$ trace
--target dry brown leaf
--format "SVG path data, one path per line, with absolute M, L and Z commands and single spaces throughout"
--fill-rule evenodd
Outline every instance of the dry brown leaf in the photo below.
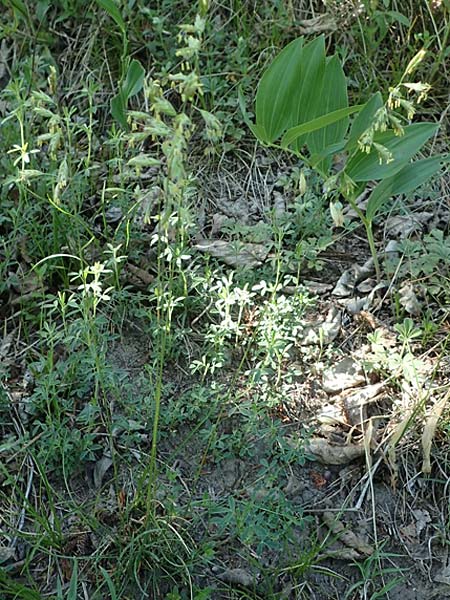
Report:
M 344 547 L 336 549 L 330 549 L 320 555 L 321 558 L 326 558 L 351 561 L 360 560 L 361 556 L 359 552 L 352 548 Z
M 128 263 L 124 269 L 125 275 L 128 281 L 137 287 L 143 284 L 146 286 L 150 285 L 154 280 L 154 276 L 146 270 L 131 263 Z M 127 277 L 127 271 L 131 275 Z
M 233 585 L 237 585 L 249 588 L 255 584 L 255 578 L 252 574 L 245 570 L 241 568 L 236 568 L 232 569 L 227 569 L 221 573 L 217 574 L 217 578 L 226 583 Z
M 349 356 L 336 363 L 332 366 L 324 370 L 322 380 L 322 387 L 327 393 L 332 394 L 345 390 L 349 388 L 354 388 L 367 382 L 365 376 L 362 366 L 359 362 Z
M 391 484 L 395 489 L 398 472 L 398 468 L 396 458 L 396 446 L 406 431 L 410 423 L 416 408 L 414 406 L 408 410 L 404 418 L 397 424 L 388 447 L 387 454 L 388 462 L 391 469 Z
M 422 309 L 413 288 L 412 284 L 404 284 L 399 290 L 399 302 L 404 309 L 411 315 L 416 316 L 420 314 Z
M 449 392 L 443 396 L 440 401 L 436 402 L 433 406 L 425 424 L 422 436 L 423 462 L 421 470 L 425 474 L 431 473 L 431 451 L 432 441 L 434 437 L 438 422 L 444 408 L 450 396 Z
M 365 455 L 365 443 L 355 444 L 351 444 L 344 446 L 340 446 L 334 445 L 322 438 L 312 438 L 307 443 L 306 447 L 307 453 L 313 455 L 315 460 L 324 464 L 333 465 L 342 465 L 350 462 Z
M 378 400 L 380 395 L 384 387 L 384 383 L 379 383 L 377 384 L 369 385 L 360 390 L 352 393 L 348 393 L 343 397 L 342 402 L 345 416 L 348 424 L 352 426 L 360 426 L 366 419 L 366 409 L 367 405 Z
M 322 519 L 329 528 L 332 533 L 336 535 L 339 540 L 344 543 L 347 547 L 351 548 L 364 555 L 369 556 L 373 553 L 374 550 L 372 546 L 365 541 L 362 537 L 356 534 L 347 527 L 339 520 L 336 518 L 335 514 L 328 512 L 324 512 L 322 515 Z
M 269 250 L 263 244 L 234 242 L 223 240 L 204 239 L 199 241 L 194 247 L 200 251 L 206 253 L 216 258 L 233 267 L 248 267 L 252 268 L 260 265 L 267 257 Z
M 327 31 L 335 31 L 337 28 L 337 24 L 335 18 L 329 14 L 325 13 L 313 18 L 299 21 L 299 27 L 301 35 L 307 35 L 319 33 Z

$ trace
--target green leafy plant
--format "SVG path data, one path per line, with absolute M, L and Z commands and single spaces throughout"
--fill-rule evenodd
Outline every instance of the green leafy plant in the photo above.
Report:
M 429 85 L 404 81 L 416 68 L 425 54 L 420 51 L 409 63 L 398 85 L 390 89 L 387 101 L 383 102 L 381 94 L 377 92 L 364 104 L 349 106 L 346 79 L 342 66 L 337 56 L 326 57 L 324 37 L 320 36 L 305 45 L 303 38 L 298 38 L 281 51 L 263 75 L 258 86 L 255 105 L 256 124 L 251 122 L 245 110 L 242 95 L 240 100 L 246 121 L 254 134 L 262 143 L 278 147 L 293 153 L 311 168 L 316 169 L 325 180 L 326 193 L 333 196 L 342 195 L 356 212 L 364 225 L 378 279 L 381 275 L 374 239 L 372 225 L 376 215 L 390 197 L 410 191 L 423 183 L 437 172 L 448 155 L 435 156 L 411 162 L 428 140 L 436 134 L 439 126 L 434 123 L 404 124 L 411 120 L 415 113 L 414 103 L 403 94 L 415 93 L 419 103 L 429 90 Z M 369 197 L 365 211 L 359 208 L 357 199 L 371 181 L 377 182 Z M 400 107 L 406 111 L 406 119 L 399 114 Z M 338 162 L 344 165 L 336 172 L 334 167 Z M 349 116 L 357 114 L 350 127 Z M 345 160 L 333 161 L 333 157 Z

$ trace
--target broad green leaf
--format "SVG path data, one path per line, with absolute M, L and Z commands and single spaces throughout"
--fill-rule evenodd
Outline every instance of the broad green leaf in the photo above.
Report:
M 255 106 L 256 122 L 266 136 L 264 141 L 271 142 L 278 138 L 281 133 L 291 125 L 294 99 L 298 91 L 298 86 L 301 76 L 301 62 L 303 50 L 303 38 L 298 38 L 280 52 L 263 75 L 258 86 Z
M 343 140 L 334 144 L 333 144 L 326 148 L 320 153 L 311 155 L 310 160 L 310 165 L 314 168 L 321 162 L 325 159 L 333 155 L 342 152 L 345 148 L 348 140 Z
M 345 170 L 347 175 L 356 182 L 385 179 L 394 175 L 403 168 L 420 149 L 437 131 L 439 124 L 425 123 L 419 123 L 408 126 L 404 128 L 404 135 L 400 136 L 395 136 L 393 131 L 386 131 L 375 136 L 375 142 L 387 148 L 393 158 L 392 162 L 380 164 L 379 156 L 374 147 L 370 152 L 366 153 L 359 150 L 349 161 Z
M 126 106 L 124 100 L 123 95 L 120 91 L 118 94 L 113 97 L 110 101 L 110 110 L 113 118 L 117 120 L 123 129 L 127 130 L 128 128 L 126 117 Z
M 105 10 L 108 14 L 115 22 L 118 26 L 123 34 L 127 33 L 126 32 L 126 26 L 122 16 L 117 6 L 113 0 L 96 0 L 98 5 Z
M 355 147 L 358 140 L 361 136 L 371 125 L 376 112 L 383 106 L 383 100 L 380 92 L 377 92 L 368 100 L 364 107 L 359 113 L 353 122 L 350 131 L 349 139 L 347 145 L 347 149 L 352 149 Z
M 328 126 L 348 118 L 348 116 L 360 110 L 365 105 L 355 105 L 357 106 L 343 108 L 323 115 L 301 125 L 291 128 L 286 132 L 281 141 L 281 146 L 286 150 L 299 136 L 320 130 L 326 130 Z M 317 148 L 316 154 L 328 147 L 328 146 L 324 144 Z M 336 141 L 329 145 L 330 146 L 336 144 L 341 144 L 341 141 Z
M 438 172 L 444 163 L 450 161 L 450 155 L 439 155 L 424 159 L 418 160 L 409 164 L 396 174 L 393 179 L 392 192 L 393 195 L 404 194 L 416 189 Z
M 9 0 L 9 2 L 12 6 L 14 10 L 14 11 L 17 15 L 16 11 L 22 15 L 28 23 L 30 20 L 30 16 L 27 7 L 23 1 L 21 0 Z
M 133 59 L 130 64 L 127 70 L 125 81 L 123 83 L 122 88 L 125 102 L 127 102 L 130 97 L 137 94 L 142 89 L 145 75 L 145 70 L 137 59 Z
M 390 17 L 392 21 L 396 21 L 402 24 L 406 27 L 410 27 L 412 25 L 411 24 L 410 20 L 406 16 L 399 12 L 394 10 L 392 11 L 386 11 L 385 15 Z
M 450 155 L 439 155 L 410 163 L 404 167 L 395 175 L 380 182 L 373 190 L 369 198 L 366 209 L 366 216 L 369 220 L 373 220 L 377 212 L 391 196 L 407 193 L 417 188 L 438 172 L 444 162 L 450 162 Z
M 290 126 L 298 125 L 307 122 L 320 115 L 320 110 L 324 76 L 326 64 L 324 37 L 320 36 L 305 46 L 302 55 L 302 68 L 301 79 L 298 83 L 297 101 L 293 120 Z M 295 147 L 299 151 L 306 140 L 306 138 L 300 137 L 296 140 Z
M 134 59 L 131 62 L 127 70 L 125 79 L 122 83 L 120 91 L 110 100 L 110 108 L 112 116 L 119 122 L 123 129 L 128 129 L 126 117 L 126 112 L 128 101 L 131 96 L 135 95 L 142 89 L 145 76 L 145 71 L 140 62 Z
M 325 74 L 323 80 L 323 86 L 319 98 L 317 116 L 322 115 L 326 115 L 348 107 L 347 82 L 342 66 L 337 56 L 334 56 L 326 60 Z M 347 114 L 343 118 L 331 123 L 307 137 L 306 143 L 311 154 L 320 152 L 325 148 L 335 143 L 339 142 L 344 138 L 348 128 L 349 120 Z M 328 172 L 331 160 L 327 159 L 319 167 L 322 171 Z
M 286 129 L 311 120 L 315 115 L 317 100 L 321 91 L 325 64 L 325 53 L 324 38 L 321 36 L 304 46 L 302 38 L 297 39 L 281 51 L 264 74 L 259 84 L 256 99 L 256 124 L 266 135 L 265 141 L 270 143 L 275 141 Z

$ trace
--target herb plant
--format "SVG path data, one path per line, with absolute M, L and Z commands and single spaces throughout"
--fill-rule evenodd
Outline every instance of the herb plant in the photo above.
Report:
M 275 146 L 292 153 L 323 177 L 326 193 L 341 194 L 358 215 L 365 228 L 378 280 L 381 274 L 373 233 L 373 222 L 377 213 L 390 197 L 413 190 L 439 171 L 443 160 L 448 160 L 448 155 L 439 155 L 412 161 L 427 141 L 435 135 L 439 127 L 436 123 L 410 123 L 415 111 L 413 102 L 404 97 L 404 93 L 415 93 L 417 102 L 421 102 L 429 90 L 428 84 L 405 82 L 406 78 L 415 70 L 425 54 L 421 50 L 409 63 L 398 85 L 390 89 L 388 98 L 385 103 L 380 92 L 376 92 L 363 104 L 349 106 L 346 78 L 338 55 L 326 57 L 324 36 L 320 36 L 305 45 L 303 37 L 296 39 L 280 52 L 262 76 L 257 90 L 255 107 L 256 123 L 251 123 L 241 99 L 245 119 L 255 136 L 264 144 Z M 358 206 L 358 198 L 372 180 L 376 183 L 370 194 L 365 211 Z M 406 119 L 397 111 L 401 108 L 406 111 Z M 350 115 L 356 115 L 350 127 Z M 343 165 L 336 173 L 335 164 Z M 339 216 L 334 206 L 335 219 L 339 220 Z

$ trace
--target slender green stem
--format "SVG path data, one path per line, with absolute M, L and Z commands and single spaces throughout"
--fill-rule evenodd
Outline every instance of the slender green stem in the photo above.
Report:
M 375 271 L 378 284 L 381 280 L 381 270 L 377 252 L 374 239 L 372 225 L 372 221 L 364 218 L 363 222 L 366 230 L 366 234 L 374 264 Z
M 157 376 L 155 386 L 154 401 L 155 405 L 152 432 L 152 441 L 149 468 L 149 479 L 147 491 L 147 500 L 146 504 L 147 508 L 146 515 L 148 520 L 152 515 L 154 518 L 156 506 L 154 502 L 156 487 L 156 483 L 158 471 L 157 466 L 157 451 L 160 413 L 162 392 L 163 372 L 165 359 L 166 337 L 166 332 L 163 325 L 160 333 L 161 341 L 159 348 L 158 365 Z
M 368 219 L 364 213 L 358 206 L 355 198 L 349 195 L 346 199 L 352 208 L 357 214 L 363 224 L 365 228 L 368 242 L 374 265 L 377 281 L 380 282 L 381 278 L 381 270 L 373 234 L 372 221 L 371 219 Z

